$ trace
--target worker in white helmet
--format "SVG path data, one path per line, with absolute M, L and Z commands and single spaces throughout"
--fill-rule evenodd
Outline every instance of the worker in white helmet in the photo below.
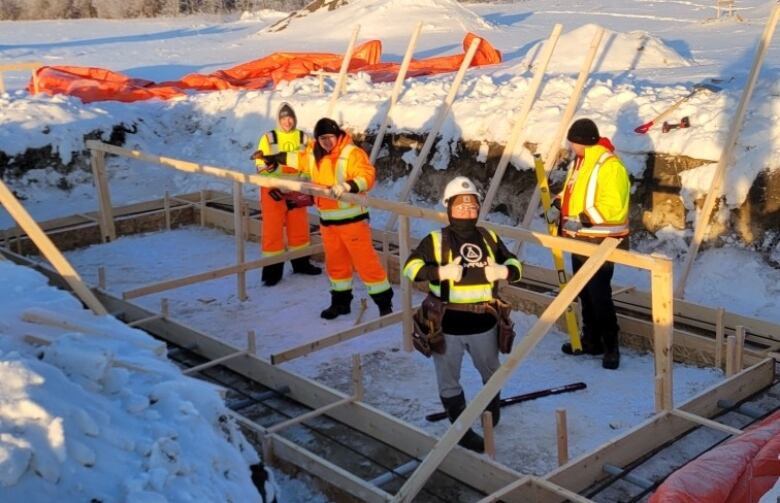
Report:
M 447 209 L 449 225 L 442 230 L 432 232 L 422 240 L 406 261 L 403 272 L 411 281 L 428 281 L 430 292 L 415 316 L 414 345 L 424 355 L 433 357 L 440 398 L 452 423 L 466 407 L 465 393 L 459 382 L 463 354 L 467 351 L 485 383 L 500 366 L 498 355 L 499 351 L 509 353 L 514 335 L 513 324 L 510 318 L 511 306 L 497 297 L 498 280 L 516 282 L 521 278 L 522 265 L 494 232 L 477 226 L 480 204 L 479 194 L 473 181 L 460 175 L 446 185 L 442 202 Z M 478 452 L 484 452 L 484 440 L 470 428 L 461 440 L 459 445 Z M 500 394 L 497 394 L 486 408 L 492 413 L 494 426 L 498 423 L 500 415 Z

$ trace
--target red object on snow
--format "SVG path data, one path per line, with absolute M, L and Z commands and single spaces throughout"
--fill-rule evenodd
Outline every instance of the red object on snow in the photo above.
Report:
M 339 72 L 343 55 L 327 53 L 274 53 L 268 56 L 227 69 L 217 71 L 207 75 L 191 74 L 184 76 L 181 80 L 158 83 L 141 79 L 134 79 L 122 74 L 101 68 L 68 66 L 43 66 L 36 71 L 39 91 L 49 94 L 65 94 L 78 97 L 85 103 L 109 100 L 131 102 L 155 98 L 168 99 L 184 96 L 187 90 L 207 91 L 233 89 L 262 89 L 285 80 L 289 81 L 306 76 L 316 70 Z M 351 73 L 360 71 L 368 73 L 374 82 L 393 81 L 401 68 L 399 63 L 381 63 L 381 41 L 371 40 L 359 46 L 354 52 L 348 68 Z M 462 62 L 465 54 L 410 61 L 407 78 L 456 71 Z M 479 66 L 501 62 L 501 53 L 483 38 L 479 45 L 471 66 Z M 476 35 L 468 33 L 464 39 L 464 52 Z M 32 79 L 26 88 L 32 93 L 34 88 Z
M 780 410 L 743 433 L 701 456 L 673 473 L 658 489 L 647 503 L 755 503 L 774 486 L 780 473 Z

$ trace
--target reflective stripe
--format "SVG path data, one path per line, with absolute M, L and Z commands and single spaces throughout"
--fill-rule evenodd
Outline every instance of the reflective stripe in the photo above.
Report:
M 352 278 L 339 280 L 335 279 L 329 277 L 331 284 L 331 291 L 348 291 L 352 290 Z
M 262 252 L 262 256 L 265 257 L 270 257 L 280 255 L 285 251 L 283 248 L 282 250 L 276 251 L 269 251 L 263 250 Z
M 368 295 L 374 295 L 386 291 L 390 289 L 390 285 L 387 279 L 379 282 L 373 283 L 364 282 L 367 289 Z
M 268 141 L 271 152 L 270 153 L 271 155 L 279 153 L 279 149 L 277 137 L 276 132 L 272 130 L 266 133 L 266 137 Z
M 455 303 L 466 303 L 485 302 L 493 299 L 492 285 L 488 284 L 478 285 L 459 286 L 450 284 L 450 289 L 448 302 Z
M 368 190 L 368 182 L 362 177 L 358 177 L 351 180 L 356 183 L 358 187 L 361 192 L 364 192 Z
M 595 206 L 598 183 L 598 175 L 601 168 L 605 162 L 613 156 L 611 152 L 608 151 L 603 153 L 598 160 L 592 171 L 588 180 L 588 184 L 586 194 L 585 209 L 594 224 L 600 224 L 604 223 L 604 219 Z
M 413 259 L 407 263 L 403 270 L 403 274 L 412 281 L 414 281 L 421 268 L 426 264 L 422 259 Z
M 431 282 L 429 282 L 429 289 L 431 293 L 435 296 L 439 298 L 441 298 L 441 290 L 440 285 L 435 284 Z
M 583 227 L 575 234 L 581 236 L 612 236 L 619 237 L 629 234 L 629 225 L 627 221 L 625 224 L 609 225 L 595 225 L 591 227 Z
M 511 258 L 506 261 L 502 264 L 508 267 L 512 266 L 516 267 L 521 274 L 522 276 L 522 265 L 520 261 L 515 258 Z
M 368 212 L 365 208 L 358 206 L 354 206 L 350 205 L 350 207 L 337 209 L 325 209 L 319 208 L 321 219 L 327 221 L 335 221 L 344 220 L 356 217 Z
M 347 181 L 347 177 L 346 172 L 349 156 L 355 147 L 354 145 L 348 143 L 342 150 L 339 155 L 335 168 L 335 180 L 334 185 L 340 184 Z M 358 207 L 348 202 L 338 200 L 338 204 L 339 208 L 344 209 L 359 208 L 364 211 L 353 212 L 352 215 L 354 217 L 368 210 L 364 208 Z
M 305 248 L 311 245 L 310 241 L 305 243 L 297 246 L 288 246 L 289 251 L 292 251 Z
M 441 254 L 442 242 L 441 231 L 432 231 L 431 234 L 432 242 L 434 253 L 434 257 L 437 264 L 442 264 L 442 259 Z

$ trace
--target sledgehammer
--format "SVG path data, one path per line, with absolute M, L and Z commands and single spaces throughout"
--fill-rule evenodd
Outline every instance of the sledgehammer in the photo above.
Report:
M 646 134 L 652 126 L 665 118 L 683 104 L 701 91 L 707 91 L 713 93 L 719 92 L 722 88 L 711 84 L 705 84 L 704 83 L 695 85 L 690 93 L 676 101 L 676 102 L 652 120 L 634 129 L 637 134 Z

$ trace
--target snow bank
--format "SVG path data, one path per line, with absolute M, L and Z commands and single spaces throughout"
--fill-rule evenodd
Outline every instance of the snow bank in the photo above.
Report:
M 3 501 L 47 502 L 52 501 L 146 502 L 221 501 L 246 502 L 259 500 L 248 467 L 259 459 L 233 422 L 227 419 L 225 406 L 216 389 L 210 384 L 183 376 L 164 356 L 164 345 L 138 330 L 131 329 L 110 317 L 95 317 L 68 294 L 47 285 L 46 278 L 31 270 L 0 260 L 0 274 L 5 288 L 0 289 L 0 491 Z M 62 329 L 21 321 L 33 314 L 60 315 L 72 322 L 91 327 L 90 333 L 63 333 Z
M 639 69 L 654 68 L 668 68 L 690 66 L 693 62 L 679 54 L 676 50 L 668 46 L 659 38 L 645 31 L 633 31 L 626 33 L 605 29 L 600 48 L 596 55 L 592 72 L 621 72 Z M 562 34 L 559 39 L 548 67 L 549 73 L 569 73 L 578 72 L 587 53 L 594 35 L 599 26 L 595 24 L 588 24 Z M 518 68 L 529 68 L 536 64 L 546 39 L 532 46 Z

